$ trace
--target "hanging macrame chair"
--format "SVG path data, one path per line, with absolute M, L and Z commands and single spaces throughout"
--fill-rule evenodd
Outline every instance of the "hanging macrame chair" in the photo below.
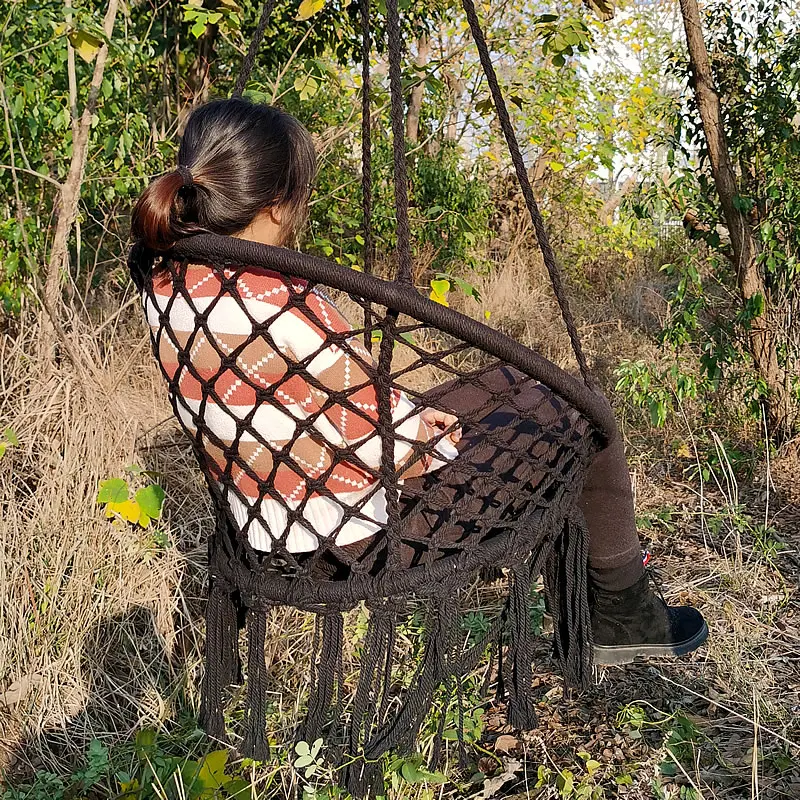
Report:
M 333 763 L 346 764 L 340 779 L 355 797 L 382 793 L 381 756 L 391 749 L 410 749 L 439 690 L 461 703 L 461 681 L 490 650 L 498 661 L 497 676 L 513 727 L 535 726 L 532 686 L 533 636 L 529 613 L 532 584 L 542 574 L 554 625 L 554 655 L 567 684 L 585 686 L 591 672 L 591 636 L 587 595 L 587 530 L 577 504 L 588 466 L 596 452 L 617 434 L 612 410 L 591 379 L 562 283 L 472 0 L 462 1 L 523 194 L 583 380 L 579 380 L 497 330 L 423 297 L 413 288 L 401 77 L 402 42 L 397 0 L 386 0 L 397 231 L 396 280 L 373 277 L 369 0 L 361 0 L 363 78 L 362 115 L 364 273 L 295 251 L 205 233 L 184 239 L 162 258 L 158 269 L 169 273 L 174 298 L 194 311 L 195 333 L 180 339 L 171 328 L 169 308 L 163 309 L 152 335 L 156 355 L 164 336 L 177 344 L 179 369 L 167 377 L 176 416 L 186 418 L 177 401 L 181 372 L 192 375 L 202 386 L 204 399 L 189 431 L 216 510 L 217 524 L 209 544 L 209 592 L 201 721 L 209 736 L 228 742 L 223 712 L 227 687 L 241 680 L 238 627 L 246 622 L 247 645 L 245 710 L 239 752 L 261 760 L 268 757 L 265 640 L 268 616 L 275 606 L 290 606 L 317 614 L 307 715 L 296 735 L 309 743 L 322 735 Z M 381 559 L 355 558 L 336 539 L 347 520 L 364 518 L 364 501 L 343 509 L 339 527 L 314 531 L 305 507 L 315 498 L 333 497 L 326 481 L 339 464 L 359 459 L 352 446 L 334 450 L 322 472 L 302 471 L 292 456 L 292 443 L 267 442 L 250 415 L 236 422 L 236 443 L 244 437 L 270 452 L 275 476 L 288 471 L 304 484 L 303 501 L 291 502 L 273 481 L 253 476 L 258 498 L 240 496 L 239 477 L 250 474 L 246 455 L 218 438 L 203 416 L 206 403 L 220 403 L 214 381 L 224 372 L 251 386 L 252 379 L 235 356 L 215 345 L 221 363 L 216 377 L 196 374 L 188 354 L 196 337 L 215 343 L 207 321 L 213 304 L 198 312 L 185 285 L 186 266 L 200 264 L 219 271 L 220 293 L 230 293 L 249 318 L 254 335 L 277 351 L 272 324 L 253 319 L 237 288 L 237 277 L 245 270 L 269 270 L 298 285 L 281 313 L 309 312 L 319 291 L 356 305 L 362 327 L 327 336 L 363 369 L 378 398 L 372 436 L 380 446 L 380 467 L 359 466 L 386 502 L 386 521 L 372 539 L 382 544 Z M 460 456 L 410 486 L 396 464 L 396 445 L 404 442 L 412 460 L 429 457 L 436 442 L 410 443 L 392 415 L 392 399 L 400 389 L 424 405 L 446 411 L 453 391 L 480 386 L 483 399 L 458 413 L 464 436 L 487 453 L 485 460 Z M 506 568 L 510 588 L 504 609 L 483 636 L 464 646 L 459 599 L 484 568 Z M 392 672 L 397 620 L 411 597 L 427 606 L 426 632 L 415 674 L 398 690 Z M 363 418 L 357 395 L 364 385 L 333 392 L 306 368 L 319 351 L 292 365 L 268 388 L 254 385 L 260 403 L 268 406 L 296 374 L 323 397 L 317 418 L 332 408 Z M 363 603 L 369 616 L 354 693 L 346 694 L 343 676 L 343 613 Z M 401 564 L 401 552 L 416 516 L 424 517 L 432 530 L 415 565 Z M 272 10 L 271 0 L 265 4 L 233 94 L 243 93 Z M 287 547 L 287 537 L 299 526 L 316 537 L 317 549 L 303 560 Z M 274 537 L 269 554 L 254 550 L 248 540 L 247 526 L 259 525 Z M 267 500 L 282 506 L 284 533 L 270 529 L 259 511 Z M 508 425 L 486 428 L 486 413 L 502 407 Z M 218 446 L 225 468 L 211 466 L 206 451 L 210 442 Z M 541 408 L 516 402 L 532 386 L 541 398 Z M 239 497 L 248 519 L 233 519 L 229 497 Z M 326 557 L 343 567 L 321 576 L 317 567 Z M 435 389 L 423 392 L 411 377 L 424 372 Z M 500 387 L 487 379 L 499 370 L 515 377 Z M 313 414 L 294 434 L 315 437 Z M 378 342 L 374 363 L 355 346 Z M 439 758 L 445 714 L 442 710 L 434 761 Z M 157 302 L 150 285 L 145 302 Z

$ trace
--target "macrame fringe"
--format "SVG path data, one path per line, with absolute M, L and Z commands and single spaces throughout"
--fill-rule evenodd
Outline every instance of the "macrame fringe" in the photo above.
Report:
M 588 597 L 588 530 L 582 513 L 574 508 L 565 523 L 563 531 L 548 556 L 544 572 L 546 590 L 554 628 L 554 653 L 564 678 L 565 688 L 585 688 L 590 685 L 593 659 L 593 644 Z
M 359 678 L 354 696 L 349 726 L 348 750 L 351 757 L 361 752 L 364 740 L 376 725 L 382 724 L 385 718 L 392 679 L 392 668 L 399 606 L 390 600 L 377 600 L 368 605 L 370 614 L 360 667 Z M 378 758 L 372 760 L 356 757 L 346 767 L 343 778 L 343 784 L 352 797 L 373 797 L 380 793 L 383 787 L 381 763 Z
M 244 723 L 245 727 L 245 734 L 242 746 L 242 755 L 261 761 L 267 760 L 271 754 L 266 732 L 266 685 L 267 669 L 265 655 L 266 625 L 268 613 L 270 609 L 269 605 L 256 604 L 249 607 L 247 617 L 248 656 L 247 663 L 247 685 Z
M 467 662 L 455 657 L 459 638 L 458 590 L 444 587 L 428 603 L 425 639 L 419 665 L 404 696 L 395 700 L 397 707 L 388 715 L 398 615 L 401 607 L 389 598 L 369 602 L 369 617 L 357 684 L 345 731 L 339 726 L 344 692 L 342 663 L 344 632 L 342 611 L 331 609 L 317 614 L 312 661 L 312 677 L 307 714 L 297 737 L 310 743 L 321 737 L 328 743 L 331 763 L 337 766 L 345 761 L 341 783 L 353 797 L 371 799 L 383 793 L 382 757 L 388 750 L 411 751 L 438 689 L 442 686 L 442 708 L 429 766 L 437 770 L 443 756 L 446 719 L 454 698 L 457 704 L 456 725 L 460 766 L 467 767 L 467 753 L 463 733 L 464 716 L 462 682 Z M 542 571 L 554 624 L 554 650 L 568 686 L 581 687 L 590 682 L 592 648 L 587 586 L 588 532 L 581 513 L 571 514 L 549 552 L 541 571 L 543 555 L 511 568 L 508 602 L 491 648 L 497 660 L 498 697 L 507 692 L 508 722 L 517 729 L 532 729 L 537 723 L 532 693 L 533 632 L 530 617 L 531 579 Z M 228 586 L 220 581 L 212 586 L 207 613 L 208 636 L 206 647 L 207 668 L 203 686 L 202 723 L 210 735 L 224 741 L 223 690 L 239 672 L 237 641 L 237 604 Z M 247 611 L 248 660 L 243 755 L 261 760 L 268 759 L 270 751 L 266 733 L 266 681 L 265 642 L 268 605 L 253 605 Z
M 521 730 L 530 730 L 536 727 L 537 723 L 532 690 L 533 634 L 530 617 L 531 565 L 526 563 L 512 568 L 511 581 L 507 610 L 507 622 L 509 637 L 507 660 L 508 675 L 505 682 L 508 692 L 507 717 L 510 725 Z
M 338 693 L 337 711 L 333 723 L 335 729 L 337 723 L 342 699 L 343 616 L 341 612 L 332 610 L 321 613 L 322 634 L 320 643 L 319 636 L 315 636 L 318 645 L 312 655 L 312 675 L 307 714 L 303 723 L 298 730 L 298 739 L 311 743 L 322 736 L 333 701 L 334 694 Z M 334 737 L 328 737 L 329 741 Z
M 400 708 L 390 722 L 383 724 L 365 745 L 364 754 L 367 759 L 375 759 L 392 748 L 405 753 L 412 749 L 421 725 L 432 704 L 434 691 L 439 686 L 448 682 L 454 642 L 459 629 L 458 604 L 457 591 L 444 589 L 441 594 L 429 600 L 425 640 L 420 664 Z
M 241 680 L 241 667 L 238 649 L 237 609 L 231 588 L 228 584 L 218 579 L 212 579 L 206 610 L 205 671 L 201 694 L 200 723 L 209 736 L 223 743 L 227 742 L 223 711 L 224 701 L 223 692 L 229 686 Z

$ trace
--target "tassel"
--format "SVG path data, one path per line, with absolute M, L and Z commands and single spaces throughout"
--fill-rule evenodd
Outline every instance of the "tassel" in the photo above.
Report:
M 531 577 L 531 568 L 529 564 L 523 564 L 512 569 L 512 581 L 508 602 L 508 621 L 510 636 L 509 646 L 508 715 L 508 723 L 519 730 L 531 730 L 537 725 L 532 693 L 533 636 L 529 616 Z
M 310 743 L 314 741 L 322 735 L 328 713 L 332 705 L 337 678 L 341 676 L 343 641 L 343 614 L 338 611 L 327 611 L 322 616 L 323 630 L 318 664 L 314 664 L 314 658 L 312 654 L 312 684 L 308 704 L 308 710 L 305 720 L 298 733 L 300 739 Z M 342 686 L 338 686 L 339 703 L 341 703 Z
M 565 688 L 586 688 L 591 681 L 593 651 L 591 625 L 588 598 L 588 531 L 583 515 L 578 509 L 574 509 L 548 558 L 545 571 L 545 584 L 554 625 L 554 655 L 560 666 L 565 682 Z
M 469 764 L 468 759 L 467 750 L 464 738 L 464 701 L 462 681 L 462 675 L 458 673 L 455 677 L 456 687 L 456 695 L 458 715 L 458 721 L 457 726 L 459 766 L 460 770 L 466 770 Z
M 446 723 L 447 715 L 452 697 L 452 691 L 449 682 L 445 687 L 445 695 L 443 701 L 436 732 L 434 737 L 432 753 L 429 763 L 430 770 L 434 772 L 440 768 L 444 741 L 444 731 Z M 462 731 L 459 731 L 459 738 L 463 740 Z
M 223 690 L 238 680 L 240 672 L 240 663 L 238 649 L 238 639 L 237 614 L 230 586 L 219 578 L 212 578 L 206 608 L 205 668 L 201 695 L 200 724 L 209 737 L 223 743 L 227 742 L 223 710 Z
M 377 601 L 369 606 L 370 614 L 360 666 L 359 675 L 351 713 L 348 744 L 350 761 L 345 769 L 344 786 L 351 795 L 357 798 L 374 795 L 383 789 L 382 770 L 379 762 L 367 762 L 359 755 L 364 737 L 369 733 L 376 722 L 380 724 L 384 718 L 391 684 L 391 672 L 396 631 L 397 609 L 391 601 Z
M 266 734 L 266 675 L 267 671 L 265 655 L 266 623 L 270 606 L 258 603 L 249 607 L 247 618 L 248 653 L 247 668 L 247 684 L 245 714 L 245 735 L 242 747 L 242 755 L 260 761 L 266 761 L 270 755 L 270 749 Z
M 364 756 L 369 760 L 377 759 L 388 750 L 396 748 L 404 752 L 412 749 L 422 722 L 432 706 L 433 693 L 437 687 L 448 680 L 454 640 L 458 629 L 457 603 L 458 599 L 456 592 L 446 590 L 443 594 L 430 600 L 427 633 L 421 662 L 410 688 L 399 710 L 392 721 L 381 726 L 372 738 L 364 745 Z

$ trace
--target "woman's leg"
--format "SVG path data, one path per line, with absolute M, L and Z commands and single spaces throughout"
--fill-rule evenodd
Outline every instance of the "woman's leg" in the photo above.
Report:
M 579 505 L 586 519 L 589 532 L 589 567 L 592 583 L 596 586 L 613 591 L 621 590 L 633 585 L 641 578 L 644 571 L 641 548 L 636 526 L 633 496 L 622 438 L 618 437 L 597 455 L 588 470 Z
M 592 597 L 592 624 L 595 643 L 595 662 L 601 664 L 622 664 L 640 656 L 685 654 L 699 647 L 707 638 L 708 630 L 701 614 L 691 607 L 668 607 L 652 591 L 642 560 L 641 548 L 636 527 L 633 497 L 622 438 L 618 438 L 597 454 L 589 468 L 579 504 L 585 516 L 589 533 L 589 572 Z M 533 417 L 546 426 L 557 422 L 572 424 L 578 436 L 585 432 L 585 423 L 575 412 L 546 389 L 526 381 L 512 403 L 517 408 L 531 407 Z M 475 387 L 465 387 L 452 391 L 443 386 L 434 396 L 444 406 L 448 405 L 458 417 L 460 412 L 473 413 L 486 402 L 487 393 Z M 487 391 L 502 391 L 510 382 L 523 380 L 519 372 L 501 368 L 483 377 L 482 382 Z

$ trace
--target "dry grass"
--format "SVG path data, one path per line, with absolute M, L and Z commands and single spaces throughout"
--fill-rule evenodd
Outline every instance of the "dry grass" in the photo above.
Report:
M 163 386 L 150 359 L 145 334 L 133 306 L 106 325 L 73 323 L 73 342 L 86 359 L 79 370 L 66 360 L 49 370 L 35 354 L 39 326 L 27 316 L 21 331 L 5 336 L 0 364 L 0 428 L 11 425 L 20 439 L 0 461 L 0 756 L 21 772 L 32 766 L 61 771 L 73 768 L 91 737 L 118 743 L 144 725 L 173 730 L 197 708 L 205 539 L 211 524 L 208 503 L 186 447 L 171 420 Z M 609 793 L 652 798 L 651 782 L 668 756 L 664 741 L 677 708 L 698 728 L 667 797 L 677 797 L 677 785 L 694 786 L 703 798 L 800 797 L 798 750 L 785 742 L 799 739 L 800 639 L 797 626 L 797 524 L 800 517 L 797 458 L 788 453 L 773 468 L 768 520 L 786 544 L 784 551 L 769 551 L 737 507 L 744 505 L 756 520 L 765 515 L 765 471 L 752 487 L 737 487 L 739 497 L 723 479 L 701 489 L 685 480 L 663 443 L 632 413 L 628 424 L 639 513 L 653 524 L 645 531 L 667 581 L 666 595 L 702 606 L 714 629 L 708 648 L 688 661 L 609 670 L 592 693 L 577 702 L 560 699 L 557 680 L 542 671 L 541 728 L 518 739 L 518 776 L 497 793 L 520 798 L 535 783 L 538 764 L 581 772 L 574 753 L 585 749 L 603 764 L 600 776 Z M 564 366 L 572 366 L 567 342 L 538 267 L 517 253 L 489 276 L 472 276 L 484 299 L 480 307 L 467 298 L 454 303 L 479 319 L 489 309 L 492 324 Z M 306 686 L 311 635 L 309 618 L 285 609 L 272 618 L 268 639 L 275 679 L 270 696 L 278 741 L 291 731 Z M 658 352 L 637 326 L 646 325 L 645 291 L 629 293 L 613 306 L 579 307 L 584 337 L 608 385 L 612 365 L 622 357 L 658 359 Z M 167 492 L 166 517 L 159 526 L 167 540 L 105 520 L 95 502 L 98 483 L 134 463 L 161 472 Z M 641 739 L 614 721 L 620 707 L 638 702 L 654 724 Z M 279 770 L 269 797 L 286 797 L 294 782 L 290 767 Z M 692 439 L 690 418 L 665 435 Z M 491 588 L 475 594 L 476 607 L 493 603 Z M 633 786 L 617 788 L 613 776 L 632 774 Z M 408 787 L 392 797 L 423 797 L 417 788 Z M 358 612 L 353 613 L 348 630 L 356 631 Z

